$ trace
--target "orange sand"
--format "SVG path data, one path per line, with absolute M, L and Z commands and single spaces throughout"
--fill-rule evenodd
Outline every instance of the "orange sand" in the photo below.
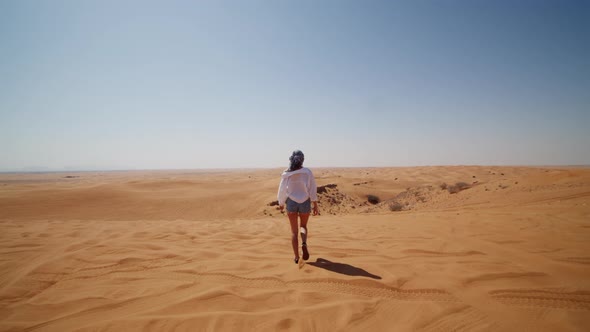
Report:
M 321 216 L 309 220 L 310 261 L 300 270 L 292 261 L 288 220 L 269 204 L 275 199 L 281 170 L 112 172 L 31 174 L 0 174 L 0 330 L 87 331 L 175 330 L 244 331 L 304 330 L 309 331 L 401 331 L 411 330 L 470 331 L 584 331 L 590 327 L 590 168 L 467 167 L 435 167 L 344 169 L 313 169 L 319 185 L 336 184 L 320 196 Z M 443 181 L 450 185 L 463 181 L 473 186 L 454 195 L 440 188 Z M 376 205 L 367 203 L 367 194 L 377 195 L 382 202 Z M 389 207 L 395 200 L 403 211 L 390 211 Z

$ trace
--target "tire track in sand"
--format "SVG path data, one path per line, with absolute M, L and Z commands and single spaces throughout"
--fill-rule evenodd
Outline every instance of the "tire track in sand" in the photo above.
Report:
M 510 290 L 493 290 L 488 293 L 493 298 L 504 304 L 510 305 L 534 307 L 543 307 L 573 310 L 585 310 L 590 311 L 590 292 L 584 291 L 573 291 L 571 292 L 555 290 L 533 289 L 514 289 Z

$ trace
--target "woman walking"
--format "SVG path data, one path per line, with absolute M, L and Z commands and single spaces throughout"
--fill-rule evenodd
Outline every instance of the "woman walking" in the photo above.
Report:
M 302 242 L 303 261 L 309 259 L 309 251 L 307 245 L 307 237 L 308 233 L 307 224 L 310 214 L 312 210 L 311 206 L 313 202 L 313 216 L 318 215 L 319 211 L 317 203 L 317 186 L 312 172 L 307 168 L 303 167 L 304 156 L 303 152 L 299 150 L 295 150 L 290 157 L 290 167 L 282 173 L 278 194 L 279 207 L 282 213 L 286 204 L 287 214 L 290 222 L 292 237 L 292 246 L 295 257 L 295 263 L 299 263 L 298 229 L 300 231 Z M 300 220 L 300 225 L 298 225 L 298 217 Z

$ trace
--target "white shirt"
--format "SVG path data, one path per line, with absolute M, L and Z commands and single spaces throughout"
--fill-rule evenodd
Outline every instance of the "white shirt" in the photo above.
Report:
M 278 193 L 278 199 L 279 205 L 285 205 L 287 197 L 298 203 L 304 203 L 309 197 L 313 201 L 317 201 L 317 187 L 312 171 L 304 167 L 300 169 L 292 172 L 284 171 L 281 177 Z

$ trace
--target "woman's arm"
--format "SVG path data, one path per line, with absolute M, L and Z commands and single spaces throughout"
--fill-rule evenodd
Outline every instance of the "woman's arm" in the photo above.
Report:
M 284 205 L 287 198 L 286 190 L 287 188 L 287 179 L 282 177 L 280 182 L 278 191 L 277 196 L 278 203 L 281 210 L 283 210 Z
M 317 185 L 314 177 L 312 172 L 310 171 L 309 170 L 308 191 L 312 202 L 317 202 Z
M 309 180 L 309 192 L 310 198 L 313 204 L 313 214 L 314 216 L 319 215 L 319 209 L 317 201 L 318 200 L 317 195 L 317 185 L 314 176 L 310 169 L 309 175 L 310 179 Z

